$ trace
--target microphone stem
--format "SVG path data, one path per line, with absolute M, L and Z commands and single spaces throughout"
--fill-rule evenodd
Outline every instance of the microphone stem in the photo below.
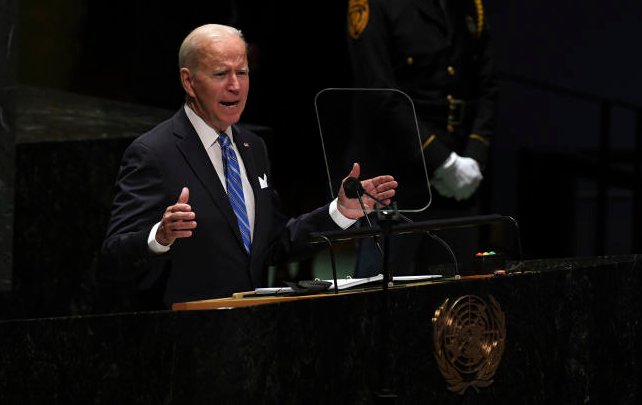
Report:
M 360 194 L 358 194 L 357 197 L 361 207 L 363 213 L 370 228 L 371 226 L 372 228 L 372 224 L 368 215 L 367 211 Z
M 367 212 L 366 208 L 364 204 L 360 193 L 357 193 L 357 197 L 369 227 L 372 228 L 372 224 Z M 383 257 L 384 253 L 382 248 L 377 237 L 378 236 L 373 236 L 373 240 L 382 257 Z M 375 201 L 379 201 L 377 200 L 375 199 Z
M 454 264 L 454 278 L 458 280 L 461 278 L 458 267 L 458 262 L 456 256 L 451 248 L 446 241 L 429 231 L 426 231 L 427 235 L 431 237 L 434 241 L 435 240 L 448 250 L 453 260 Z M 364 190 L 363 189 L 363 193 L 374 200 L 376 202 L 385 207 L 389 207 L 383 204 L 383 202 Z M 414 223 L 411 219 L 398 212 L 397 213 L 401 219 L 408 223 Z M 377 246 L 383 256 L 383 252 L 377 241 Z M 359 200 L 363 209 L 363 203 L 359 194 Z M 369 225 L 370 223 L 369 219 L 368 221 Z
M 385 205 L 382 201 L 364 190 L 363 193 L 372 199 L 383 207 L 390 207 L 389 205 Z M 413 223 L 413 221 L 401 213 L 397 212 L 397 213 L 401 219 L 408 223 Z
M 459 274 L 458 263 L 456 256 L 451 248 L 448 244 L 448 243 L 438 236 L 429 231 L 426 231 L 427 235 L 431 237 L 434 240 L 440 243 L 450 254 L 453 260 L 454 266 L 454 277 L 457 281 L 461 278 L 460 274 Z

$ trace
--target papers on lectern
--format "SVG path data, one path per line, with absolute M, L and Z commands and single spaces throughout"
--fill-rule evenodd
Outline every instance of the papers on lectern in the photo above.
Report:
M 378 275 L 366 278 L 347 278 L 337 279 L 337 290 L 345 290 L 359 286 L 365 286 L 382 282 L 383 278 L 383 274 L 378 274 Z M 393 276 L 393 282 L 401 283 L 416 282 L 438 279 L 442 277 L 442 275 L 416 275 L 412 276 Z M 265 287 L 263 288 L 256 288 L 254 292 L 258 295 L 273 295 L 294 293 L 292 287 Z M 329 291 L 334 289 L 334 280 L 323 280 L 332 283 L 328 289 Z

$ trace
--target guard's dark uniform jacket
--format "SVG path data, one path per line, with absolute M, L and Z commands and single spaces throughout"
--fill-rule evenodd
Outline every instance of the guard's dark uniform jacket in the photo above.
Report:
M 441 165 L 452 151 L 476 159 L 482 169 L 485 165 L 494 125 L 497 91 L 487 25 L 481 0 L 350 0 L 348 12 L 348 45 L 353 71 L 355 87 L 399 89 L 411 97 L 416 109 L 421 143 L 429 173 Z M 405 119 L 394 124 L 397 131 L 410 130 L 416 132 L 416 126 Z M 407 124 L 410 128 L 402 129 Z

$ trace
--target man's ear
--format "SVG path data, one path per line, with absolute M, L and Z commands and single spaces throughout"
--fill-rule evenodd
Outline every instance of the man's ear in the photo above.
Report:
M 195 95 L 192 83 L 192 77 L 190 72 L 189 69 L 184 67 L 180 69 L 180 77 L 181 83 L 184 89 L 185 93 L 191 97 L 194 97 Z

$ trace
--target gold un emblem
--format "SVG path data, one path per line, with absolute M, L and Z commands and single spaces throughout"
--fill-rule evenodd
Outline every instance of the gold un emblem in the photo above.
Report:
M 478 296 L 472 295 L 465 295 L 452 302 L 448 299 L 436 310 L 433 320 L 433 336 L 436 361 L 440 370 L 448 385 L 449 390 L 463 395 L 469 387 L 473 387 L 476 391 L 493 383 L 493 377 L 499 365 L 504 350 L 506 337 L 505 322 L 505 315 L 497 301 L 490 295 L 488 303 Z

